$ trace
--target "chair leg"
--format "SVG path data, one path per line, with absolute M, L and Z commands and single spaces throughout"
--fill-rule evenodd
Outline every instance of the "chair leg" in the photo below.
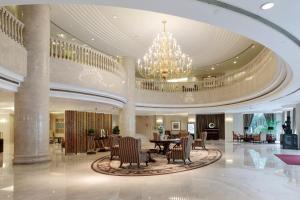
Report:
M 140 167 L 140 163 L 138 161 L 137 165 L 139 169 Z
M 169 165 L 170 163 L 170 158 L 167 158 L 168 162 Z
M 123 163 L 121 161 L 120 164 L 119 168 L 121 168 Z
M 190 157 L 188 157 L 189 162 L 193 162 L 190 160 Z
M 148 166 L 148 161 L 146 161 L 146 166 Z
M 184 165 L 186 165 L 186 163 L 185 159 L 183 159 Z
M 110 160 L 112 160 L 113 159 L 113 155 L 112 154 Z

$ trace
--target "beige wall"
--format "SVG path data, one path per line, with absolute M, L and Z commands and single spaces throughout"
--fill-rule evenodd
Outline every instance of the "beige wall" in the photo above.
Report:
M 163 116 L 163 125 L 164 123 L 165 130 L 169 130 L 171 131 L 172 122 L 175 122 L 180 121 L 181 127 L 180 125 L 182 131 L 183 130 L 187 130 L 188 116 L 179 116 L 172 115 L 168 116 Z
M 174 121 L 180 121 L 181 123 L 181 130 L 187 130 L 188 116 L 186 116 L 166 115 L 162 116 L 136 116 L 136 133 L 144 135 L 149 138 L 152 138 L 152 134 L 156 131 L 157 133 L 156 126 L 159 125 L 155 122 L 158 120 L 163 120 L 163 123 L 165 130 L 171 130 L 171 123 Z
M 50 137 L 54 137 L 56 135 L 58 136 L 59 134 L 59 137 L 64 137 L 64 132 L 57 133 L 56 130 L 56 119 L 63 119 L 65 118 L 64 113 L 61 113 L 57 114 L 51 113 L 50 116 L 50 127 L 49 125 L 50 129 L 49 134 Z
M 4 133 L 3 134 L 3 138 L 5 142 L 5 144 L 13 143 L 14 133 L 14 118 L 12 114 L 0 114 L 0 132 Z

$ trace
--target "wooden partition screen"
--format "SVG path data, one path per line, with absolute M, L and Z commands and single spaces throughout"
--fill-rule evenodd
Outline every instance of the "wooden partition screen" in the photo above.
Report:
M 89 112 L 71 111 L 65 111 L 65 154 L 73 153 L 77 154 L 78 153 L 85 153 L 87 150 L 87 133 L 90 128 L 94 129 L 96 133 L 99 133 L 102 128 L 109 134 L 113 133 L 112 132 L 112 114 L 94 113 Z

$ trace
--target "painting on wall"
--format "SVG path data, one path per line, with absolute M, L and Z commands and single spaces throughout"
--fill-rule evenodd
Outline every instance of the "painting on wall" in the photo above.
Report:
M 180 129 L 180 121 L 175 121 L 177 122 L 171 122 L 172 126 L 171 125 L 172 130 L 177 131 L 181 130 Z

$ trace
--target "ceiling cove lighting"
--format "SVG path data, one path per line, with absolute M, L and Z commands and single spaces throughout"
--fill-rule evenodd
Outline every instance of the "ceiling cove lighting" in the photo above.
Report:
M 267 2 L 263 4 L 262 4 L 260 8 L 263 10 L 267 10 L 273 8 L 275 4 L 272 2 Z
M 181 77 L 186 76 L 191 72 L 192 66 L 192 59 L 187 55 L 182 52 L 181 49 L 176 40 L 171 33 L 167 32 L 165 28 L 166 21 L 162 21 L 163 25 L 163 32 L 159 33 L 153 41 L 153 42 L 147 53 L 144 55 L 142 59 L 138 59 L 137 63 L 139 72 L 144 78 L 148 78 L 157 79 L 165 81 L 168 79 L 180 78 Z

